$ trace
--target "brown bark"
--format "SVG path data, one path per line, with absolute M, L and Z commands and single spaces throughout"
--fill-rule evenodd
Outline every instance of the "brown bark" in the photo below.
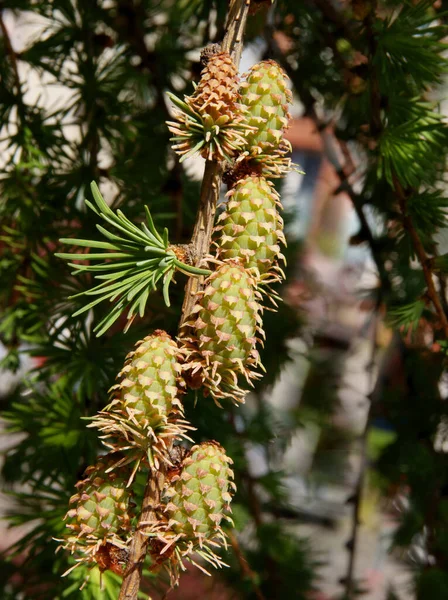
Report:
M 151 469 L 148 478 L 143 500 L 139 523 L 131 544 L 127 569 L 123 581 L 119 597 L 119 600 L 136 600 L 138 595 L 141 580 L 143 563 L 147 552 L 148 537 L 144 531 L 150 526 L 147 524 L 156 521 L 156 511 L 160 496 L 160 490 L 163 484 L 163 475 Z

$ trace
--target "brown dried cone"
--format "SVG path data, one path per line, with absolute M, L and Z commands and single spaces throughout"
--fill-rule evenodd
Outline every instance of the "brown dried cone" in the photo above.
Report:
M 116 466 L 135 460 L 134 473 L 143 458 L 147 457 L 150 465 L 158 468 L 160 460 L 170 463 L 167 450 L 173 441 L 187 437 L 186 432 L 192 428 L 183 418 L 183 408 L 179 397 L 183 392 L 184 383 L 181 377 L 181 369 L 178 346 L 164 330 L 157 330 L 136 344 L 136 349 L 127 355 L 123 370 L 118 374 L 119 382 L 111 388 L 113 395 L 112 402 L 95 416 L 89 426 L 98 428 L 103 434 L 102 438 L 106 446 L 114 450 L 119 450 L 124 454 L 124 458 Z
M 241 259 L 243 265 L 248 268 L 256 268 L 261 276 L 261 281 L 270 282 L 278 280 L 284 275 L 278 264 L 279 260 L 285 260 L 280 248 L 280 243 L 287 244 L 283 232 L 283 221 L 277 209 L 281 208 L 280 198 L 272 183 L 259 176 L 246 176 L 238 181 L 234 187 L 227 193 L 227 201 L 224 212 L 219 215 L 217 225 L 214 230 L 217 258 L 222 260 L 233 259 Z
M 150 544 L 152 558 L 157 563 L 165 562 L 172 576 L 173 583 L 177 582 L 179 570 L 184 568 L 182 562 L 185 557 L 200 568 L 191 558 L 192 553 L 196 553 L 215 567 L 225 566 L 214 550 L 227 546 L 225 534 L 221 526 L 223 520 L 233 523 L 230 517 L 231 490 L 236 488 L 233 482 L 233 471 L 228 467 L 233 462 L 226 454 L 224 449 L 215 441 L 208 441 L 192 447 L 177 469 L 170 471 L 168 475 L 159 512 L 159 522 Z
M 109 455 L 98 459 L 96 465 L 88 467 L 85 472 L 85 478 L 76 484 L 77 493 L 72 496 L 69 502 L 72 506 L 64 517 L 68 531 L 62 547 L 77 555 L 76 564 L 66 574 L 81 563 L 97 564 L 101 570 L 110 569 L 122 575 L 126 564 L 127 549 L 131 534 L 131 523 L 134 516 L 131 490 L 126 486 L 131 469 L 125 466 L 118 471 L 109 471 L 117 461 L 117 456 Z
M 184 159 L 199 153 L 205 158 L 211 160 L 230 160 L 239 153 L 245 142 L 245 133 L 251 129 L 246 122 L 238 102 L 239 98 L 237 70 L 228 52 L 219 52 L 208 57 L 207 63 L 201 74 L 201 79 L 193 96 L 185 97 L 183 101 L 172 94 L 168 94 L 176 108 L 174 115 L 176 120 L 167 122 L 170 132 L 174 134 L 173 140 L 173 149 Z
M 180 341 L 183 346 L 185 361 L 183 367 L 191 387 L 205 386 L 204 394 L 210 394 L 218 405 L 220 399 L 231 398 L 235 403 L 243 401 L 247 391 L 239 387 L 241 376 L 252 386 L 252 380 L 261 376 L 255 369 L 262 366 L 256 346 L 257 341 L 261 342 L 263 337 L 261 295 L 257 288 L 256 273 L 244 268 L 239 262 L 227 261 L 218 264 L 218 268 L 206 280 L 204 290 L 198 293 L 198 300 L 182 329 Z
M 240 156 L 239 161 L 248 161 L 258 166 L 262 173 L 271 177 L 281 177 L 291 170 L 291 161 L 290 157 L 291 145 L 284 137 L 284 133 L 288 126 L 290 116 L 288 108 L 292 101 L 292 95 L 287 86 L 288 77 L 281 67 L 274 61 L 268 60 L 255 64 L 246 75 L 246 80 L 240 85 L 241 103 L 246 107 L 245 115 L 248 123 L 252 129 L 246 137 L 245 153 Z

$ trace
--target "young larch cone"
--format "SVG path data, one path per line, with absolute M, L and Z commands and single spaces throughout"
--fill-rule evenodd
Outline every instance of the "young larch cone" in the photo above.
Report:
M 239 99 L 237 70 L 228 52 L 219 52 L 210 56 L 205 67 L 202 72 L 200 81 L 193 95 L 182 100 L 170 93 L 169 96 L 176 108 L 174 115 L 176 120 L 167 122 L 170 132 L 174 134 L 173 140 L 173 148 L 181 157 L 181 161 L 198 153 L 205 158 L 211 160 L 225 160 L 229 161 L 238 154 L 245 143 L 245 134 L 250 130 L 241 111 L 241 107 L 238 103 Z
M 239 380 L 242 375 L 251 386 L 252 380 L 261 376 L 254 370 L 261 365 L 256 344 L 264 334 L 262 330 L 262 316 L 261 295 L 258 291 L 255 277 L 238 262 L 228 261 L 220 264 L 205 282 L 205 289 L 198 294 L 198 301 L 183 328 L 180 339 L 185 357 L 183 368 L 188 378 L 203 385 L 206 394 L 210 394 L 217 403 L 219 399 L 230 398 L 236 403 L 243 401 L 247 392 L 239 386 Z
M 291 164 L 289 156 L 291 149 L 290 143 L 284 139 L 284 132 L 287 128 L 290 117 L 288 108 L 292 101 L 292 95 L 287 86 L 287 76 L 281 67 L 273 60 L 259 62 L 251 68 L 240 88 L 241 102 L 246 108 L 245 115 L 248 123 L 252 129 L 246 137 L 245 152 L 247 157 L 241 157 L 245 160 L 251 160 L 261 166 L 263 174 L 280 177 L 284 175 L 290 170 Z
M 227 52 L 220 52 L 211 56 L 202 72 L 200 81 L 196 89 L 194 94 L 190 99 L 190 105 L 196 110 L 200 112 L 207 111 L 210 116 L 216 120 L 224 114 L 230 116 L 236 111 L 236 100 L 239 99 L 237 70 L 230 56 Z
M 227 200 L 224 212 L 220 214 L 214 231 L 215 235 L 217 258 L 222 260 L 233 259 L 241 259 L 244 266 L 248 268 L 256 268 L 262 277 L 271 281 L 278 279 L 283 274 L 278 265 L 278 261 L 283 258 L 279 243 L 286 244 L 283 232 L 283 221 L 277 209 L 281 208 L 280 198 L 273 185 L 263 177 L 257 176 L 248 176 L 240 180 L 236 184 L 227 194 Z
M 119 375 L 119 382 L 111 388 L 113 395 L 113 401 L 96 415 L 89 426 L 98 428 L 103 434 L 102 438 L 108 447 L 122 452 L 125 456 L 124 461 L 136 460 L 136 466 L 143 457 L 148 456 L 150 465 L 157 464 L 160 459 L 169 461 L 166 451 L 166 439 L 173 441 L 187 436 L 188 423 L 182 419 L 183 409 L 179 396 L 182 392 L 181 366 L 178 360 L 179 350 L 177 345 L 165 331 L 158 330 L 137 343 L 135 350 L 128 354 L 123 368 Z
M 65 537 L 63 547 L 72 553 L 78 555 L 77 564 L 83 562 L 98 563 L 101 568 L 106 568 L 106 564 L 102 558 L 106 551 L 110 555 L 110 545 L 114 546 L 125 551 L 130 538 L 131 527 L 134 514 L 133 510 L 132 493 L 127 486 L 130 469 L 126 466 L 117 471 L 110 471 L 117 459 L 110 455 L 98 459 L 96 465 L 88 467 L 85 472 L 85 478 L 76 484 L 77 493 L 72 496 L 69 502 L 72 506 L 65 516 L 66 526 L 70 531 Z
M 182 569 L 182 558 L 189 557 L 195 552 L 216 567 L 224 564 L 212 549 L 226 547 L 226 538 L 221 526 L 223 519 L 231 522 L 230 513 L 231 492 L 235 487 L 233 481 L 233 472 L 229 466 L 232 462 L 218 442 L 210 441 L 193 446 L 178 468 L 169 478 L 162 494 L 162 501 L 159 513 L 160 522 L 164 524 L 159 527 L 158 542 L 151 545 L 151 552 L 156 561 L 162 560 L 166 557 L 170 557 L 168 568 L 176 575 L 179 565 Z

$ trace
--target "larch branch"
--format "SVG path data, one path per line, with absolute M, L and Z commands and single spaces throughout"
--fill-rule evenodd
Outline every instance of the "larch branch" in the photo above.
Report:
M 148 538 L 146 534 L 147 524 L 156 518 L 155 511 L 159 503 L 163 481 L 164 469 L 162 465 L 157 474 L 151 469 L 145 491 L 142 509 L 137 530 L 131 545 L 127 572 L 124 577 L 120 594 L 119 600 L 136 600 L 140 587 L 143 563 L 147 552 Z M 219 197 L 223 171 L 223 164 L 217 161 L 206 160 L 198 212 L 191 242 L 196 260 L 195 265 L 200 265 L 204 257 L 209 253 L 217 201 Z M 222 49 L 229 52 L 232 56 L 236 66 L 238 66 L 242 50 L 242 39 L 251 0 L 232 0 L 230 6 L 226 23 L 226 32 L 222 45 Z M 185 296 L 180 323 L 180 327 L 188 316 L 194 303 L 196 294 L 199 290 L 202 283 L 202 278 L 190 277 L 186 286 Z

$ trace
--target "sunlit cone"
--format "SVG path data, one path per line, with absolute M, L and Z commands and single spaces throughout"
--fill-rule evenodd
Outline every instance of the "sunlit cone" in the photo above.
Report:
M 228 52 L 218 52 L 207 57 L 207 63 L 202 72 L 200 81 L 193 96 L 185 97 L 183 101 L 170 93 L 169 96 L 176 108 L 174 113 L 175 121 L 166 122 L 170 131 L 175 136 L 171 138 L 174 143 L 173 148 L 183 159 L 194 155 L 198 153 L 205 158 L 211 160 L 230 160 L 238 154 L 245 142 L 245 135 L 248 130 L 248 126 L 244 118 L 238 103 L 239 99 L 237 70 Z
M 219 216 L 215 232 L 217 255 L 218 259 L 241 259 L 244 266 L 250 268 L 257 268 L 261 276 L 270 276 L 277 280 L 282 273 L 278 266 L 279 259 L 284 259 L 279 244 L 285 242 L 283 231 L 283 221 L 277 210 L 281 207 L 279 196 L 272 185 L 264 177 L 248 176 L 239 181 L 227 194 L 228 198 L 224 212 Z
M 127 486 L 130 469 L 126 466 L 118 470 L 109 471 L 117 461 L 115 456 L 109 455 L 99 459 L 96 465 L 88 467 L 85 472 L 85 478 L 76 484 L 77 493 L 72 496 L 69 502 L 71 506 L 65 517 L 67 527 L 69 531 L 63 541 L 63 547 L 77 556 L 77 563 L 85 562 L 98 563 L 101 569 L 109 568 L 102 559 L 104 553 L 116 555 L 118 552 L 110 552 L 111 545 L 122 550 L 124 556 L 130 536 L 132 520 L 134 516 L 133 510 L 132 493 Z M 112 569 L 117 573 L 118 567 Z
M 286 129 L 290 118 L 288 107 L 292 100 L 292 95 L 287 86 L 287 76 L 278 64 L 274 61 L 268 60 L 256 64 L 252 67 L 247 75 L 246 80 L 241 83 L 240 91 L 241 95 L 241 102 L 247 109 L 246 115 L 250 125 L 256 129 L 247 135 L 246 146 L 255 152 L 271 154 L 276 152 Z
M 226 538 L 221 526 L 224 520 L 231 522 L 230 513 L 231 491 L 236 488 L 233 482 L 233 473 L 229 466 L 232 462 L 223 449 L 217 442 L 210 441 L 194 446 L 183 460 L 179 468 L 169 475 L 167 485 L 163 493 L 160 514 L 160 519 L 163 524 L 156 542 L 152 544 L 152 554 L 157 561 L 170 556 L 170 567 L 174 567 L 174 573 L 178 566 L 182 566 L 182 559 L 195 551 L 214 566 L 221 566 L 225 563 L 212 551 L 226 546 Z
M 230 398 L 236 402 L 244 400 L 246 391 L 241 388 L 239 379 L 245 378 L 250 385 L 253 379 L 261 376 L 254 370 L 257 366 L 261 366 L 256 344 L 264 334 L 261 328 L 262 320 L 261 294 L 257 290 L 256 281 L 253 275 L 239 263 L 228 261 L 220 265 L 205 282 L 205 289 L 198 294 L 198 302 L 193 309 L 189 319 L 185 324 L 181 332 L 185 361 L 184 368 L 190 381 L 195 381 L 205 386 L 205 393 L 209 393 L 215 400 Z
M 288 108 L 292 101 L 292 95 L 287 86 L 287 76 L 275 61 L 269 60 L 258 63 L 251 68 L 240 88 L 241 102 L 246 108 L 245 114 L 248 124 L 254 129 L 246 135 L 245 149 L 247 156 L 242 160 L 251 160 L 261 166 L 263 173 L 272 176 L 282 176 L 290 169 L 291 163 L 289 156 L 291 149 L 290 143 L 284 139 L 284 132 L 287 128 L 290 117 Z
M 182 462 L 180 471 L 171 478 L 169 487 L 165 490 L 163 498 L 166 503 L 164 512 L 168 517 L 170 527 L 185 541 L 195 541 L 201 546 L 204 540 L 222 536 L 220 525 L 229 510 L 231 498 L 229 491 L 230 481 L 234 476 L 228 465 L 232 463 L 231 459 L 227 457 L 223 448 L 216 442 L 205 442 L 199 445 L 194 446 Z
M 119 382 L 111 388 L 114 400 L 93 418 L 90 427 L 97 427 L 103 434 L 102 438 L 107 446 L 113 449 L 122 451 L 125 455 L 124 462 L 138 458 L 147 456 L 151 465 L 158 465 L 158 461 L 166 459 L 167 439 L 171 442 L 186 435 L 187 423 L 182 419 L 183 413 L 182 404 L 179 397 L 182 392 L 183 381 L 180 377 L 181 369 L 178 359 L 179 350 L 176 344 L 167 333 L 157 329 L 153 334 L 148 336 L 142 341 L 137 343 L 135 350 L 128 355 L 123 368 L 119 375 Z

